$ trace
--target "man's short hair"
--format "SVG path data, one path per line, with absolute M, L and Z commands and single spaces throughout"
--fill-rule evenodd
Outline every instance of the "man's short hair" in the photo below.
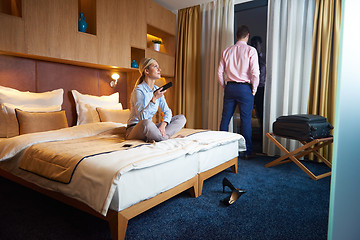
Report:
M 238 27 L 236 35 L 237 39 L 241 39 L 246 37 L 249 33 L 249 29 L 246 25 L 242 25 Z

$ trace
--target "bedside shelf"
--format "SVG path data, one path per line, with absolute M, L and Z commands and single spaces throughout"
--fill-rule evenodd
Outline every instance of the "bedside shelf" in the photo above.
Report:
M 160 51 L 158 52 L 164 53 L 171 56 L 175 56 L 175 36 L 168 33 L 148 24 L 147 27 L 147 48 L 150 49 L 154 49 L 152 40 L 161 40 L 165 43 L 160 45 Z
M 84 19 L 87 24 L 87 28 L 86 33 L 89 34 L 96 35 L 96 0 L 78 0 L 78 21 L 80 18 L 80 13 L 83 13 L 85 19 Z
M 0 0 L 0 13 L 2 13 L 22 18 L 22 0 Z
M 166 52 L 159 50 L 161 51 L 157 51 L 153 49 L 155 48 L 147 48 L 146 51 L 149 52 L 153 52 L 155 54 L 165 55 L 169 56 Z
M 143 49 L 132 47 L 131 48 L 131 58 L 130 62 L 132 62 L 134 59 L 136 63 L 139 64 L 141 59 L 145 58 L 145 50 Z M 138 70 L 138 68 L 131 68 L 134 69 Z

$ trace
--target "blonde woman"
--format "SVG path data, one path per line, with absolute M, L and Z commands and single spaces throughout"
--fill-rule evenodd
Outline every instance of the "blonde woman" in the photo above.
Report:
M 140 77 L 137 81 L 133 90 L 130 101 L 131 105 L 131 112 L 127 123 L 126 138 L 129 139 L 140 139 L 149 142 L 166 140 L 183 128 L 186 122 L 185 116 L 181 115 L 172 116 L 172 112 L 168 106 L 165 99 L 164 94 L 167 90 L 161 91 L 154 91 L 159 88 L 154 84 L 157 79 L 161 78 L 161 70 L 156 60 L 152 58 L 145 58 L 140 61 L 139 67 Z M 159 106 L 164 114 L 164 118 L 161 123 L 155 124 L 152 122 L 152 118 L 157 111 Z

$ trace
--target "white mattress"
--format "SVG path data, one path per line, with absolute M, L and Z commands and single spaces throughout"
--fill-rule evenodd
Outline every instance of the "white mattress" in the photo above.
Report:
M 191 155 L 187 155 L 165 163 L 148 168 L 133 170 L 122 175 L 119 181 L 112 200 L 110 206 L 112 210 L 120 211 L 143 200 L 153 197 L 160 193 L 168 190 L 190 179 L 199 173 L 206 171 L 215 167 L 238 156 L 238 142 L 230 142 L 230 143 L 213 148 L 206 151 L 202 151 Z

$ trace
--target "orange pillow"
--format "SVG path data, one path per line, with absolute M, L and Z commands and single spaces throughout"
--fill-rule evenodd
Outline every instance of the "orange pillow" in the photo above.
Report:
M 113 122 L 122 123 L 126 124 L 128 119 L 130 115 L 130 111 L 129 109 L 121 110 L 108 109 L 100 108 L 96 108 L 97 111 L 99 115 L 101 123 L 102 122 Z
M 47 131 L 54 130 L 68 127 L 68 124 L 65 112 L 64 110 L 60 111 L 52 112 L 29 112 L 23 111 L 19 109 L 15 109 L 17 118 L 19 125 L 19 131 L 20 135 L 22 134 Z

